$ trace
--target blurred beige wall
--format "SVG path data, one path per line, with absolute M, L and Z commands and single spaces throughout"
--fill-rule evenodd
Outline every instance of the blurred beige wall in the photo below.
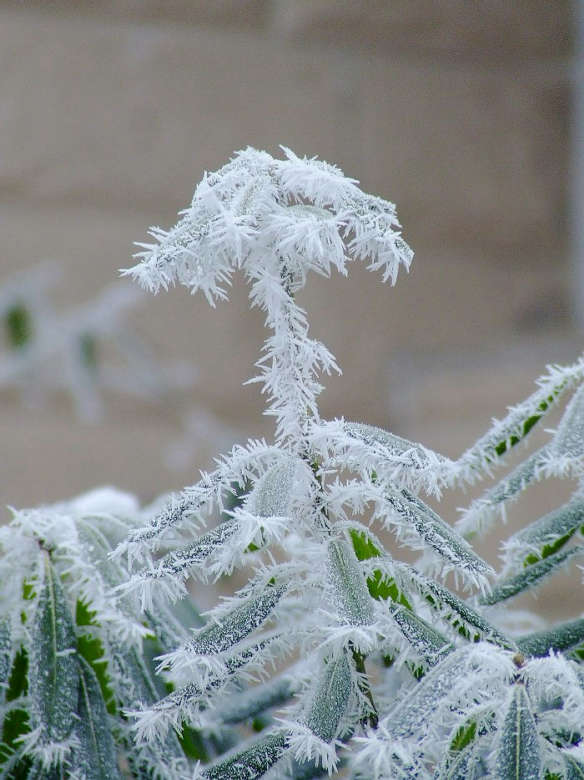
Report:
M 571 16 L 568 2 L 494 0 L 469 4 L 463 0 L 372 2 L 321 0 L 95 0 L 4 2 L 0 2 L 0 278 L 49 258 L 59 262 L 67 272 L 57 300 L 65 306 L 87 300 L 131 263 L 132 241 L 144 240 L 149 224 L 172 225 L 204 171 L 219 168 L 235 150 L 250 145 L 278 154 L 278 144 L 334 162 L 369 189 L 396 202 L 407 240 L 416 251 L 412 272 L 391 289 L 356 265 L 349 279 L 313 279 L 303 298 L 316 334 L 334 351 L 345 374 L 327 381 L 322 413 L 377 423 L 455 455 L 511 404 L 527 394 L 546 363 L 574 360 L 581 349 L 570 319 L 570 277 L 566 228 L 570 100 Z M 257 386 L 240 387 L 251 374 L 263 336 L 262 317 L 247 311 L 246 289 L 236 280 L 231 301 L 214 311 L 182 289 L 158 297 L 134 315 L 135 326 L 163 357 L 182 356 L 197 364 L 200 379 L 193 393 L 176 393 L 163 407 L 111 396 L 104 422 L 96 426 L 76 422 L 68 399 L 55 399 L 40 410 L 24 409 L 15 393 L 0 391 L 0 504 L 28 505 L 60 499 L 106 481 L 137 492 L 144 499 L 194 481 L 219 444 L 212 434 L 197 441 L 192 462 L 173 472 L 163 464 L 163 449 L 181 434 L 181 418 L 195 401 L 243 436 L 270 434 Z

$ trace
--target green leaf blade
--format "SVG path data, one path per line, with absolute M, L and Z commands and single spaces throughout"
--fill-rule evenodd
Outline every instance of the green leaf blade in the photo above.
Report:
M 276 733 L 267 735 L 233 757 L 225 759 L 204 770 L 204 776 L 211 780 L 255 780 L 265 774 L 280 758 L 287 748 L 287 739 L 285 733 Z
M 32 630 L 32 653 L 29 666 L 29 693 L 35 727 L 40 729 L 40 740 L 50 753 L 51 746 L 64 742 L 70 737 L 73 725 L 71 715 L 77 709 L 79 676 L 76 654 L 77 643 L 72 616 L 59 580 L 47 554 L 45 554 L 45 580 L 40 592 Z
M 74 751 L 72 763 L 76 771 L 82 772 L 87 780 L 101 780 L 105 778 L 115 780 L 120 777 L 117 762 L 116 749 L 108 721 L 108 714 L 98 681 L 91 667 L 83 658 L 78 658 L 80 675 L 79 694 L 77 713 L 79 718 L 76 728 L 78 743 Z
M 305 721 L 306 725 L 317 737 L 325 742 L 331 742 L 338 734 L 339 726 L 347 708 L 352 689 L 352 676 L 347 654 L 344 650 L 338 657 L 330 658 L 326 661 L 309 706 Z
M 541 780 L 542 766 L 538 733 L 535 721 L 525 689 L 522 684 L 516 684 L 513 689 L 504 719 L 500 736 L 496 759 L 497 777 L 501 780 Z

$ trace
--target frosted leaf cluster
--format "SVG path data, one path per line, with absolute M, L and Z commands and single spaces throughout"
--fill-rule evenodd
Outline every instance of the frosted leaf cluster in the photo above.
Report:
M 521 632 L 509 602 L 581 556 L 584 525 L 582 489 L 584 362 L 549 369 L 532 396 L 511 410 L 459 458 L 452 460 L 381 428 L 343 419 L 323 420 L 317 404 L 321 375 L 337 369 L 328 349 L 309 337 L 307 317 L 296 300 L 310 273 L 347 272 L 349 260 L 362 260 L 393 284 L 400 265 L 407 269 L 413 256 L 401 236 L 393 204 L 364 193 L 336 167 L 284 151 L 284 160 L 247 148 L 217 172 L 206 174 L 174 229 L 152 229 L 156 243 L 142 247 L 138 264 L 127 272 L 153 291 L 180 283 L 214 301 L 225 297 L 233 272 L 240 271 L 249 283 L 251 304 L 264 310 L 268 332 L 257 367 L 269 414 L 275 418 L 275 439 L 236 445 L 193 485 L 146 510 L 95 512 L 89 499 L 46 512 L 18 514 L 19 556 L 7 552 L 5 564 L 32 570 L 36 623 L 45 621 L 44 568 L 50 563 L 55 588 L 89 606 L 116 695 L 123 706 L 118 745 L 134 744 L 138 756 L 127 770 L 130 777 L 188 777 L 208 780 L 310 778 L 340 773 L 355 780 L 578 777 L 584 774 L 584 618 Z M 535 480 L 570 476 L 579 485 L 568 505 L 535 520 L 504 542 L 499 573 L 473 549 L 472 537 L 489 529 Z M 482 493 L 453 525 L 434 508 L 444 491 L 493 477 L 509 451 L 524 440 L 547 411 L 572 389 L 574 393 L 550 442 Z M 58 730 L 57 710 L 36 671 L 29 678 L 44 694 L 30 706 L 30 729 L 22 732 L 25 748 L 41 766 L 67 766 L 82 735 Z M 200 617 L 187 607 L 196 584 L 236 573 L 241 587 Z M 74 646 L 75 623 L 64 617 L 58 635 L 64 649 L 52 658 L 55 679 L 81 654 Z M 95 682 L 78 659 L 69 694 L 76 690 L 84 718 Z M 100 564 L 83 554 L 105 522 L 117 535 L 100 548 Z M 9 643 L 6 625 L 27 643 L 30 630 L 16 619 L 0 626 L 0 654 Z M 5 599 L 26 602 L 22 570 Z M 134 650 L 130 659 L 109 634 L 111 630 Z M 399 559 L 403 547 L 420 554 L 413 564 Z M 80 759 L 77 777 L 91 777 L 88 761 Z M 147 655 L 145 632 L 157 638 L 155 648 Z M 83 657 L 95 674 L 95 659 Z
M 456 461 L 382 429 L 343 419 L 324 421 L 318 411 L 319 376 L 337 368 L 325 346 L 309 338 L 306 315 L 295 299 L 311 271 L 327 276 L 333 267 L 344 274 L 350 259 L 369 259 L 369 267 L 394 282 L 400 264 L 408 269 L 412 254 L 400 236 L 394 206 L 363 193 L 335 167 L 285 151 L 284 161 L 248 148 L 217 172 L 206 175 L 174 229 L 151 231 L 157 243 L 144 247 L 129 273 L 153 291 L 178 283 L 205 294 L 211 303 L 226 296 L 232 273 L 238 269 L 249 282 L 251 303 L 265 311 L 269 332 L 258 367 L 270 414 L 276 417 L 276 443 L 250 442 L 218 460 L 217 469 L 177 496 L 143 528 L 131 533 L 119 550 L 139 563 L 123 592 L 145 606 L 157 591 L 172 600 L 184 595 L 186 578 L 217 577 L 243 567 L 251 573 L 248 586 L 207 613 L 207 626 L 197 630 L 191 640 L 162 658 L 162 665 L 183 687 L 153 707 L 135 713 L 138 737 L 151 739 L 183 724 L 215 730 L 232 722 L 230 696 L 242 696 L 246 704 L 269 702 L 276 682 L 261 682 L 273 661 L 293 651 L 300 659 L 289 669 L 289 697 L 277 698 L 276 718 L 267 736 L 199 771 L 203 777 L 307 777 L 348 764 L 355 778 L 519 776 L 512 771 L 537 773 L 580 758 L 571 750 L 580 740 L 574 719 L 570 740 L 559 740 L 540 728 L 545 706 L 536 689 L 537 664 L 561 666 L 564 675 L 578 675 L 578 646 L 584 642 L 581 620 L 532 635 L 511 636 L 491 607 L 529 589 L 580 552 L 564 545 L 583 525 L 577 497 L 550 520 L 541 519 L 507 542 L 505 566 L 500 576 L 475 552 L 467 538 L 483 530 L 534 481 L 551 475 L 580 474 L 582 401 L 578 390 L 552 440 L 472 504 L 455 529 L 423 499 L 490 475 L 555 402 L 584 378 L 584 364 L 551 369 L 530 398 L 513 409 Z M 423 553 L 415 566 L 394 560 L 381 536 L 390 531 L 398 543 Z M 222 520 L 208 532 L 203 528 L 216 511 L 223 512 Z M 452 591 L 446 577 L 471 592 L 464 598 Z M 523 762 L 527 751 L 534 757 L 512 769 L 513 749 Z

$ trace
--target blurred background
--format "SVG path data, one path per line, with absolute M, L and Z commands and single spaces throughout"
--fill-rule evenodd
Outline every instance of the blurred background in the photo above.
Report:
M 5 335 L 0 370 L 0 505 L 26 506 L 59 500 L 106 482 L 137 493 L 142 500 L 196 481 L 199 469 L 233 441 L 272 433 L 257 385 L 245 386 L 264 336 L 262 316 L 248 310 L 246 286 L 236 278 L 230 302 L 213 310 L 181 288 L 148 300 L 103 296 L 152 224 L 171 227 L 204 172 L 223 166 L 233 151 L 251 145 L 279 155 L 278 144 L 336 163 L 364 188 L 396 202 L 406 239 L 417 253 L 410 274 L 401 276 L 393 290 L 355 264 L 349 278 L 312 279 L 302 298 L 315 335 L 329 345 L 343 369 L 343 377 L 328 379 L 321 412 L 380 425 L 455 457 L 510 405 L 528 395 L 548 362 L 572 362 L 580 355 L 584 302 L 584 241 L 580 235 L 584 174 L 579 170 L 584 132 L 584 81 L 578 77 L 578 8 L 565 0 L 465 2 L 461 0 L 212 0 L 0 0 L 0 309 L 3 286 Z M 33 364 L 14 363 L 18 340 L 48 333 Z M 558 505 L 560 492 L 536 492 L 522 512 L 543 511 Z M 102 379 L 106 390 L 84 392 L 92 377 Z M 77 348 L 81 370 L 63 354 Z M 457 501 L 444 510 L 453 520 Z

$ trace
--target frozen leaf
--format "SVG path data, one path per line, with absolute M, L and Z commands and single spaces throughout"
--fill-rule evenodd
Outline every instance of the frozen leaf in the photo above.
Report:
M 395 603 L 389 603 L 389 610 L 403 635 L 413 648 L 417 655 L 424 659 L 432 667 L 455 648 L 446 637 L 413 612 Z
M 269 645 L 271 640 L 267 639 L 246 648 L 235 655 L 225 659 L 221 674 L 209 674 L 204 683 L 191 682 L 171 692 L 148 708 L 131 712 L 136 719 L 136 730 L 139 742 L 149 742 L 154 736 L 166 735 L 170 726 L 180 732 L 183 722 L 198 723 L 199 714 L 211 706 L 211 697 L 222 690 L 236 672 L 257 659 Z M 232 712 L 239 712 L 236 698 L 235 702 L 231 696 L 226 707 L 232 706 Z M 242 708 L 254 709 L 253 700 L 246 704 L 242 704 Z M 218 715 L 219 722 L 229 722 L 222 719 L 223 708 Z M 238 698 L 245 697 L 244 693 L 238 694 Z M 155 701 L 152 696 L 149 701 Z
M 580 546 L 558 552 L 525 567 L 518 575 L 510 577 L 494 585 L 491 591 L 480 598 L 480 603 L 486 605 L 492 605 L 514 596 L 524 591 L 531 590 L 545 578 L 553 573 L 571 558 L 584 552 L 584 547 Z
M 470 537 L 476 533 L 485 531 L 495 515 L 496 510 L 505 511 L 505 504 L 515 498 L 530 484 L 538 478 L 540 469 L 547 453 L 547 447 L 544 447 L 531 455 L 488 491 L 472 503 L 457 523 L 457 530 L 466 536 Z
M 408 523 L 427 544 L 435 552 L 450 563 L 456 572 L 464 576 L 473 582 L 483 583 L 487 575 L 492 572 L 491 567 L 476 554 L 468 543 L 461 537 L 459 533 L 442 520 L 431 508 L 407 490 L 397 491 L 386 488 L 385 492 L 388 503 L 396 514 Z
M 320 739 L 324 742 L 330 742 L 338 736 L 339 727 L 347 709 L 352 690 L 352 675 L 346 651 L 342 651 L 337 657 L 331 657 L 325 660 L 317 683 L 308 705 L 305 720 L 306 726 Z
M 284 675 L 265 684 L 251 688 L 229 697 L 222 706 L 219 714 L 221 722 L 229 724 L 236 723 L 257 715 L 272 707 L 285 703 L 297 692 L 298 684 L 291 675 Z
M 233 756 L 224 759 L 204 770 L 203 776 L 212 780 L 255 780 L 267 772 L 280 758 L 286 749 L 287 739 L 285 733 L 280 733 L 269 734 L 259 740 L 246 749 L 239 752 Z
M 34 619 L 31 638 L 32 652 L 29 670 L 29 691 L 35 727 L 40 729 L 40 742 L 47 750 L 47 766 L 52 762 L 51 745 L 64 742 L 70 737 L 73 726 L 72 713 L 76 711 L 78 700 L 79 674 L 76 653 L 77 642 L 71 613 L 64 592 L 46 552 L 44 558 L 45 577 L 40 592 Z
M 74 751 L 72 764 L 75 771 L 81 772 L 86 780 L 102 780 L 106 778 L 113 780 L 120 777 L 117 762 L 117 757 L 107 712 L 98 681 L 92 669 L 83 658 L 79 658 L 80 681 L 79 688 L 78 720 L 75 731 L 78 741 Z
M 426 475 L 426 483 L 432 485 L 449 476 L 453 463 L 443 456 L 428 449 L 421 444 L 415 443 L 377 427 L 361 423 L 345 422 L 342 427 L 348 435 L 362 446 L 363 452 L 355 449 L 355 455 L 359 457 L 361 462 L 375 468 L 379 472 L 388 472 L 391 478 L 408 483 L 416 481 L 415 472 Z
M 220 546 L 226 544 L 238 529 L 238 523 L 228 519 L 215 528 L 201 536 L 186 548 L 172 551 L 161 558 L 152 569 L 145 570 L 135 578 L 136 581 L 154 579 L 177 578 L 181 581 L 188 576 L 188 570 L 204 561 Z
M 564 752 L 562 755 L 564 761 L 565 771 L 565 780 L 584 780 L 584 761 L 581 761 L 571 756 Z
M 558 625 L 551 629 L 530 634 L 516 640 L 519 649 L 524 655 L 539 657 L 546 657 L 552 649 L 555 652 L 564 651 L 584 644 L 584 619 L 579 619 Z
M 561 396 L 566 391 L 584 378 L 584 361 L 580 360 L 569 367 L 548 367 L 549 373 L 538 380 L 538 389 L 522 403 L 509 409 L 508 414 L 501 420 L 495 420 L 492 427 L 475 445 L 465 452 L 457 462 L 461 474 L 466 481 L 473 481 L 476 475 L 489 469 L 490 465 L 496 461 L 524 438 Z
M 584 384 L 576 392 L 567 407 L 551 443 L 551 449 L 554 455 L 558 457 L 581 458 L 584 453 Z
M 525 689 L 522 684 L 516 684 L 513 688 L 508 704 L 500 736 L 496 759 L 497 777 L 501 780 L 541 780 L 541 761 L 539 740 L 535 721 Z
M 263 590 L 253 595 L 233 610 L 212 621 L 207 625 L 195 632 L 193 637 L 185 646 L 185 653 L 201 655 L 211 655 L 223 652 L 238 643 L 266 621 L 285 591 L 285 587 L 268 584 Z
M 504 542 L 505 558 L 509 565 L 523 563 L 535 563 L 539 558 L 543 559 L 556 552 L 569 540 L 578 529 L 584 529 L 584 499 L 578 495 L 565 505 L 541 517 L 512 536 Z
M 0 621 L 0 688 L 7 687 L 12 661 L 13 652 L 14 652 L 11 634 L 10 623 L 6 618 Z
M 365 579 L 359 567 L 356 557 L 348 543 L 343 540 L 333 540 L 328 543 L 328 551 L 327 562 L 330 578 L 338 600 L 341 615 L 349 623 L 357 625 L 371 623 L 374 619 L 373 607 Z
M 511 654 L 486 643 L 467 644 L 446 655 L 441 662 L 428 671 L 419 683 L 412 688 L 405 688 L 399 694 L 397 703 L 380 722 L 380 729 L 386 729 L 391 736 L 401 740 L 413 738 L 421 742 L 425 739 L 434 740 L 453 733 L 480 707 L 487 710 L 508 688 L 508 684 L 517 670 L 513 663 Z
M 403 564 L 398 564 L 397 569 L 435 609 L 440 610 L 442 617 L 455 627 L 465 632 L 468 638 L 480 638 L 508 649 L 514 649 L 514 642 L 503 634 L 493 625 L 467 603 L 461 599 L 440 583 L 421 574 L 413 567 Z
M 288 516 L 290 497 L 293 485 L 296 463 L 291 457 L 283 462 L 277 464 L 268 470 L 257 482 L 250 493 L 247 502 L 247 507 L 250 512 L 260 517 Z
M 441 764 L 436 773 L 436 780 L 474 780 L 484 776 L 484 768 L 477 752 L 476 744 L 472 742 L 455 754 L 447 753 L 444 760 Z

